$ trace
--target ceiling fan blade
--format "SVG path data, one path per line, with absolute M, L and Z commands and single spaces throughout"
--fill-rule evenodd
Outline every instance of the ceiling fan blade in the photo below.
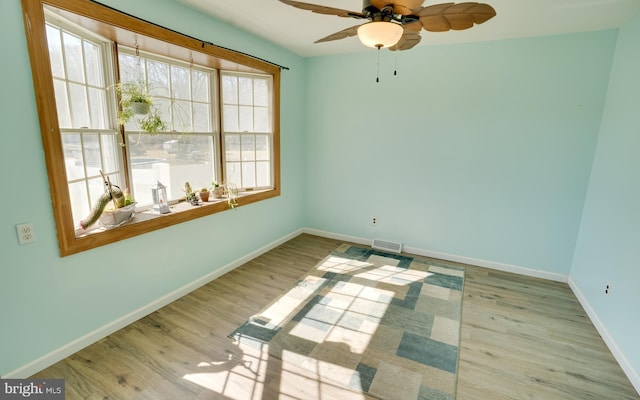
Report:
M 290 0 L 278 0 L 283 3 L 300 9 L 307 10 L 320 14 L 340 16 L 341 17 L 366 18 L 368 17 L 360 12 L 356 12 L 347 10 L 329 7 L 313 4 L 301 2 Z
M 420 42 L 421 38 L 420 34 L 414 31 L 405 29 L 404 33 L 396 45 L 389 47 L 390 51 L 401 50 L 407 50 L 412 48 Z
M 406 24 L 403 26 L 406 33 L 407 30 L 411 31 L 418 32 L 423 28 L 422 24 L 418 19 L 418 21 Z
M 416 15 L 420 17 L 420 22 L 425 30 L 433 32 L 441 32 L 451 30 L 462 30 L 471 28 L 476 24 L 481 24 L 494 17 L 496 12 L 489 4 L 470 2 L 456 4 L 454 3 L 447 3 L 424 7 L 416 11 Z
M 381 10 L 383 8 L 388 5 L 393 5 L 395 14 L 408 15 L 412 14 L 414 9 L 418 9 L 423 4 L 425 0 L 371 0 L 370 3 L 375 7 Z
M 318 43 L 331 41 L 338 40 L 354 36 L 356 36 L 358 32 L 358 28 L 362 25 L 357 25 L 350 27 L 317 40 L 313 43 Z

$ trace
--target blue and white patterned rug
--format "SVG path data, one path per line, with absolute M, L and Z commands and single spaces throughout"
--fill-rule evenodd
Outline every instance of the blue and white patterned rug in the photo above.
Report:
M 321 373 L 322 377 L 382 399 L 410 399 L 451 400 L 455 398 L 458 363 L 464 269 L 441 261 L 434 262 L 348 245 L 342 245 L 312 270 L 291 289 L 268 307 L 235 330 L 229 337 L 245 345 L 260 348 L 267 346 L 270 355 L 283 360 L 283 354 L 298 356 L 298 365 Z

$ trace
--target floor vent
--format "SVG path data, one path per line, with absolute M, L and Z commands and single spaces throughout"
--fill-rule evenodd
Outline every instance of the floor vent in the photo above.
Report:
M 400 254 L 402 249 L 402 243 L 388 241 L 377 239 L 373 239 L 371 247 L 378 250 L 386 251 L 395 253 Z

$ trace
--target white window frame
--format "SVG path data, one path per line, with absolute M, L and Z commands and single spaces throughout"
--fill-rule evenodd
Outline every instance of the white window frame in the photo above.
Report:
M 218 111 L 217 78 L 219 71 L 176 59 L 134 49 L 122 46 L 118 46 L 118 53 L 133 57 L 139 57 L 142 64 L 144 83 L 148 85 L 149 81 L 147 66 L 147 61 L 164 63 L 169 65 L 169 72 L 172 66 L 193 70 L 206 74 L 209 82 L 208 103 L 194 100 L 192 90 L 189 97 L 191 120 L 191 127 L 186 130 L 177 126 L 173 105 L 176 101 L 171 83 L 171 74 L 168 78 L 168 88 L 151 88 L 150 93 L 154 103 L 168 105 L 168 110 L 161 114 L 167 123 L 168 131 L 158 134 L 164 136 L 169 135 L 177 141 L 192 136 L 201 138 L 208 137 L 212 138 L 211 152 L 211 175 L 210 177 L 189 182 L 194 185 L 193 189 L 210 186 L 214 182 L 220 181 L 220 136 L 218 126 Z M 209 131 L 196 131 L 193 117 L 194 113 L 194 104 L 209 104 Z M 127 147 L 131 150 L 141 135 L 149 135 L 136 127 L 135 121 L 125 125 L 125 140 Z M 133 151 L 127 152 L 130 182 L 135 199 L 144 198 L 141 194 L 135 192 L 136 182 L 135 181 Z M 169 200 L 174 202 L 184 198 L 184 182 L 180 182 L 168 191 L 170 197 Z M 170 186 L 169 179 L 158 178 L 164 184 Z M 143 203 L 138 205 L 145 207 L 151 205 Z M 179 101 L 186 101 L 184 98 Z
M 59 40 L 61 44 L 61 55 L 63 62 L 64 77 L 53 77 L 54 85 L 57 81 L 65 88 L 66 96 L 66 103 L 64 108 L 68 114 L 71 126 L 74 121 L 74 113 L 73 100 L 71 95 L 70 84 L 78 85 L 84 88 L 89 114 L 91 114 L 91 105 L 88 92 L 90 88 L 105 90 L 105 98 L 106 114 L 104 122 L 105 127 L 101 128 L 79 126 L 59 127 L 63 147 L 65 143 L 64 137 L 79 135 L 79 158 L 77 162 L 81 164 L 82 176 L 70 176 L 67 172 L 67 187 L 69 191 L 74 224 L 78 224 L 90 211 L 92 207 L 104 191 L 102 175 L 97 171 L 90 172 L 87 165 L 89 160 L 86 143 L 91 136 L 97 135 L 98 152 L 102 171 L 115 185 L 123 185 L 125 181 L 122 153 L 118 144 L 121 140 L 116 126 L 115 115 L 115 97 L 108 88 L 114 85 L 113 49 L 109 40 L 89 32 L 58 17 L 54 13 L 46 12 L 47 25 L 59 31 Z M 85 62 L 81 63 L 85 82 L 75 81 L 70 78 L 67 66 L 67 57 L 63 40 L 63 33 L 76 37 L 83 43 L 87 42 L 98 47 L 100 51 L 100 67 L 104 86 L 96 86 L 87 82 L 87 66 Z M 114 169 L 105 170 L 106 161 L 103 154 L 111 141 L 111 151 L 115 156 Z M 82 45 L 82 60 L 87 59 Z M 60 109 L 60 103 L 55 109 Z
M 221 113 L 222 125 L 221 123 L 223 150 L 223 166 L 224 176 L 227 178 L 234 175 L 229 169 L 229 163 L 240 164 L 240 181 L 229 181 L 233 184 L 241 191 L 270 189 L 274 187 L 274 145 L 273 134 L 274 130 L 273 123 L 274 119 L 273 106 L 273 81 L 270 75 L 258 74 L 241 73 L 229 71 L 220 71 L 221 79 L 226 76 L 230 76 L 238 78 L 253 78 L 265 80 L 267 83 L 267 90 L 270 95 L 267 106 L 267 112 L 268 118 L 266 131 L 230 130 L 225 130 L 224 112 Z M 255 158 L 244 158 L 243 153 L 242 140 L 243 136 L 253 136 L 253 142 L 255 146 L 257 135 L 268 135 L 269 156 L 268 160 Z M 253 174 L 256 178 L 259 174 L 257 168 L 258 162 L 269 162 L 269 184 L 265 185 L 246 185 L 245 172 L 244 165 L 254 163 L 254 169 Z M 240 145 L 239 152 L 239 160 L 228 160 L 227 142 L 229 137 L 238 137 Z M 240 104 L 240 101 L 233 103 L 225 103 L 224 98 L 224 85 L 220 84 L 221 102 L 220 109 L 224 109 L 225 105 L 238 106 L 247 106 L 247 104 Z M 251 108 L 258 108 L 252 98 Z M 235 97 L 239 99 L 239 95 L 236 93 Z M 241 118 L 238 112 L 237 119 Z M 233 125 L 240 126 L 239 122 Z M 254 149 L 254 154 L 258 152 Z

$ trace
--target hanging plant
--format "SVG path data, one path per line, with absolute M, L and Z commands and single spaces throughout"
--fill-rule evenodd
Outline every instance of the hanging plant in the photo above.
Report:
M 159 111 L 153 104 L 153 101 L 144 82 L 120 82 L 115 86 L 119 101 L 120 107 L 117 117 L 118 124 L 123 126 L 129 122 L 136 115 L 142 116 L 136 119 L 141 129 L 152 134 L 158 133 L 166 130 L 166 124 L 160 116 Z
M 155 106 L 151 106 L 149 111 L 142 119 L 138 119 L 138 122 L 142 130 L 152 134 L 161 132 L 166 131 L 166 123 L 162 120 L 156 107 Z

